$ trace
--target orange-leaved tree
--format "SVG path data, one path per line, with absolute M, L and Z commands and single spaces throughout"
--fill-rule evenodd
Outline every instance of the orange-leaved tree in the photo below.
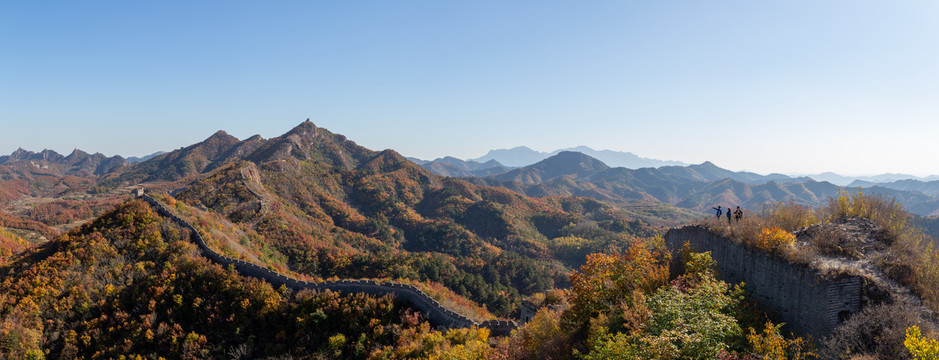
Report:
M 570 276 L 571 286 L 569 293 L 572 314 L 581 320 L 585 320 L 607 310 L 620 307 L 622 303 L 629 304 L 633 298 L 633 292 L 638 290 L 644 293 L 649 293 L 666 283 L 669 275 L 668 268 L 671 254 L 663 248 L 664 241 L 660 237 L 645 241 L 636 241 L 622 252 L 609 254 L 592 254 L 587 256 L 587 263 Z
M 753 245 L 765 251 L 779 251 L 784 247 L 792 245 L 796 239 L 795 235 L 776 226 L 762 229 L 761 233 Z

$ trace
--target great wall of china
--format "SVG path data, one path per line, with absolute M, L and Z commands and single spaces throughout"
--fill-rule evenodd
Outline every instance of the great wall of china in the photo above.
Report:
M 792 264 L 761 251 L 746 248 L 701 226 L 687 226 L 669 230 L 665 236 L 667 247 L 674 253 L 678 253 L 686 243 L 695 251 L 710 251 L 721 279 L 730 283 L 744 283 L 746 289 L 762 307 L 775 313 L 786 323 L 791 331 L 820 338 L 831 333 L 838 324 L 852 314 L 861 310 L 864 290 L 862 277 L 848 275 L 824 276 L 817 270 L 805 265 Z
M 391 294 L 400 301 L 405 302 L 422 312 L 430 324 L 438 329 L 466 328 L 475 326 L 488 328 L 493 335 L 502 336 L 510 334 L 512 330 L 518 327 L 516 321 L 506 320 L 490 320 L 479 323 L 444 307 L 437 301 L 413 285 L 390 282 L 379 283 L 373 280 L 347 280 L 320 282 L 308 282 L 291 278 L 255 264 L 226 257 L 216 252 L 207 246 L 200 232 L 188 222 L 167 209 L 164 205 L 152 197 L 140 191 L 135 191 L 136 196 L 150 204 L 158 214 L 170 219 L 191 232 L 191 239 L 207 259 L 224 267 L 233 266 L 240 274 L 266 281 L 275 287 L 285 286 L 296 291 L 307 289 L 320 291 L 327 290 L 348 293 L 361 293 L 380 296 Z
M 873 302 L 869 294 L 885 292 L 865 277 L 849 275 L 826 276 L 809 266 L 789 263 L 762 252 L 741 246 L 699 225 L 670 229 L 665 236 L 667 248 L 676 253 L 687 243 L 694 251 L 710 251 L 722 279 L 731 283 L 744 282 L 747 290 L 762 307 L 775 313 L 796 333 L 820 338 L 826 336 L 845 319 Z M 135 192 L 136 196 L 150 204 L 157 213 L 172 220 L 192 233 L 191 239 L 208 260 L 225 267 L 231 266 L 243 275 L 263 280 L 277 287 L 282 285 L 294 290 L 310 289 L 320 291 L 325 290 L 381 296 L 389 294 L 422 312 L 431 325 L 439 329 L 464 328 L 475 326 L 488 328 L 493 335 L 506 336 L 519 326 L 512 320 L 491 320 L 478 323 L 447 308 L 413 285 L 390 282 L 379 283 L 373 280 L 347 280 L 320 282 L 308 282 L 292 278 L 252 263 L 226 257 L 208 247 L 199 231 L 185 220 L 177 216 L 154 198 L 141 192 Z M 527 309 L 523 304 L 522 319 L 530 318 L 538 308 Z

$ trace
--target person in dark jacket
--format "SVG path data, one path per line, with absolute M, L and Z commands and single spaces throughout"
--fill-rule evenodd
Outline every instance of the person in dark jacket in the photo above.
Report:
M 734 214 L 737 224 L 741 220 L 743 216 L 743 211 L 739 208 L 741 207 L 737 206 L 735 212 L 734 210 Z
M 730 208 L 727 208 L 726 215 L 727 221 L 729 226 L 730 224 L 731 226 L 732 213 Z

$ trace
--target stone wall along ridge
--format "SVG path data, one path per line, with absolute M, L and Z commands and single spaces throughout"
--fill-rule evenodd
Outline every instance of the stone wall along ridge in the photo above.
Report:
M 665 236 L 666 245 L 675 255 L 687 243 L 692 250 L 702 252 L 710 251 L 712 258 L 716 261 L 719 278 L 733 284 L 743 282 L 745 288 L 761 307 L 778 315 L 787 325 L 785 329 L 801 335 L 811 335 L 818 339 L 830 334 L 839 323 L 862 309 L 863 284 L 862 277 L 846 275 L 824 276 L 817 270 L 806 265 L 789 263 L 766 253 L 742 246 L 701 226 L 687 226 L 670 229 Z M 679 256 L 673 256 L 674 261 L 680 261 Z
M 348 293 L 360 293 L 379 296 L 390 294 L 422 312 L 433 327 L 441 329 L 464 328 L 475 326 L 488 328 L 493 335 L 504 336 L 510 334 L 512 330 L 518 327 L 516 321 L 506 320 L 490 320 L 479 324 L 464 316 L 446 308 L 437 301 L 413 285 L 390 282 L 379 283 L 373 280 L 347 280 L 316 282 L 309 282 L 295 279 L 249 262 L 230 258 L 220 254 L 208 247 L 199 231 L 188 222 L 169 210 L 161 203 L 149 195 L 135 190 L 134 195 L 145 201 L 160 215 L 170 219 L 180 226 L 190 230 L 192 242 L 196 244 L 202 255 L 211 261 L 224 267 L 231 266 L 242 275 L 264 280 L 276 287 L 284 286 L 296 291 L 305 289 L 338 291 Z

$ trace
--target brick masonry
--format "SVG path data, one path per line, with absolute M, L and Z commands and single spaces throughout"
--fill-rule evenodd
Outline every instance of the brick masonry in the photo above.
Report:
M 669 230 L 665 236 L 667 247 L 675 254 L 687 242 L 694 251 L 710 251 L 721 279 L 730 283 L 745 283 L 744 287 L 762 308 L 776 314 L 788 325 L 783 328 L 800 335 L 810 335 L 818 339 L 830 334 L 839 323 L 862 308 L 863 282 L 862 277 L 845 275 L 823 276 L 816 270 L 806 265 L 788 263 L 769 254 L 744 247 L 701 226 L 687 226 Z M 674 261 L 680 261 L 676 255 Z

